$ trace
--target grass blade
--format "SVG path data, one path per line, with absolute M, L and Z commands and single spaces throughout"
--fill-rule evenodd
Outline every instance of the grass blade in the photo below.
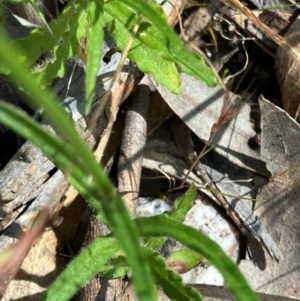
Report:
M 142 236 L 168 236 L 173 238 L 184 244 L 186 246 L 198 252 L 211 262 L 222 274 L 226 282 L 228 288 L 238 301 L 260 301 L 256 294 L 252 290 L 242 274 L 236 265 L 224 252 L 219 245 L 197 230 L 173 220 L 165 216 L 161 215 L 162 216 L 156 216 L 149 218 L 140 218 L 136 219 L 137 228 Z
M 63 142 L 61 139 L 56 138 L 45 131 L 36 123 L 28 118 L 24 118 L 24 115 L 8 105 L 1 103 L 0 108 L 0 121 L 27 139 L 31 139 L 35 143 L 41 148 L 43 152 L 48 152 L 49 160 L 54 160 L 57 167 L 69 173 L 68 180 L 75 185 L 81 183 L 83 190 L 88 191 L 87 201 L 101 202 L 103 211 L 122 248 L 125 252 L 130 266 L 133 272 L 133 282 L 135 286 L 138 298 L 145 301 L 156 299 L 154 297 L 155 288 L 152 284 L 152 279 L 149 267 L 147 265 L 139 243 L 139 237 L 121 197 L 117 192 L 115 188 L 97 163 L 94 157 L 81 140 L 69 118 L 50 93 L 45 90 L 41 90 L 33 80 L 26 70 L 19 65 L 9 53 L 17 53 L 17 50 L 12 51 L 6 40 L 0 34 L 0 62 L 11 70 L 11 76 L 15 81 L 18 86 L 25 87 L 28 97 L 32 101 L 38 106 L 43 107 L 46 116 L 63 135 L 67 139 L 68 143 Z M 50 139 L 45 145 L 44 140 Z M 99 204 L 95 209 L 99 211 Z M 80 179 L 80 174 L 85 175 Z M 88 198 L 93 195 L 93 200 Z M 74 153 L 76 160 L 74 164 Z M 63 168 L 67 165 L 67 170 Z

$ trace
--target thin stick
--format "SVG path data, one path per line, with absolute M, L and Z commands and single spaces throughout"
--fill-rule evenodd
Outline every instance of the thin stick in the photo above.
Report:
M 131 33 L 131 36 L 129 40 L 122 53 L 119 65 L 113 76 L 112 80 L 108 88 L 108 89 L 105 93 L 99 100 L 99 104 L 92 116 L 88 124 L 86 134 L 90 135 L 96 123 L 99 118 L 103 113 L 107 103 L 108 103 L 109 97 L 111 95 L 111 91 L 116 81 L 118 80 L 126 59 L 138 30 L 143 17 L 144 16 L 140 15 L 136 24 L 133 29 Z
M 297 51 L 296 47 L 294 47 L 285 39 L 273 31 L 266 25 L 259 20 L 259 18 L 254 15 L 252 11 L 242 4 L 240 1 L 236 0 L 220 0 L 222 1 L 227 5 L 231 6 L 233 8 L 237 9 L 241 12 L 253 23 L 262 31 L 266 34 L 279 46 L 283 48 L 292 55 L 299 61 L 300 61 L 300 55 L 299 51 Z
M 112 81 L 107 91 L 101 99 L 101 101 L 98 107 L 92 117 L 87 129 L 87 132 L 90 132 L 92 130 L 98 119 L 102 114 L 108 101 L 109 97 L 111 93 L 111 90 L 114 84 L 119 77 L 129 51 L 132 45 L 135 35 L 136 35 L 143 17 L 144 16 L 140 15 L 137 22 L 132 31 L 130 40 L 128 42 L 122 54 L 121 59 Z M 110 109 L 109 116 L 109 120 L 105 131 L 104 132 L 96 151 L 95 150 L 95 155 L 100 162 L 108 142 L 118 110 L 119 104 L 118 97 L 116 103 L 112 102 Z

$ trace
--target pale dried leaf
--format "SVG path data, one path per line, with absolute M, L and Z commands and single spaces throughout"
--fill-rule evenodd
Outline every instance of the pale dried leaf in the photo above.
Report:
M 299 122 L 300 116 L 297 112 L 299 108 L 300 90 L 300 63 L 298 59 L 290 53 L 283 48 L 279 47 L 277 53 L 275 61 L 275 66 L 279 84 L 281 89 L 283 108 L 294 118 Z M 300 50 L 300 17 L 298 17 L 290 27 L 284 37 L 285 37 L 294 48 Z
M 265 268 L 261 270 L 253 265 L 250 261 L 244 261 L 241 266 L 242 271 L 245 273 L 252 286 L 259 291 L 266 292 L 280 296 L 285 296 L 294 297 L 300 300 L 300 287 L 299 283 L 300 275 L 300 256 L 299 252 L 300 246 L 300 234 L 299 225 L 300 207 L 299 198 L 300 192 L 299 187 L 300 171 L 297 165 L 300 160 L 300 126 L 284 111 L 261 97 L 260 99 L 262 135 L 261 140 L 261 151 L 262 157 L 266 160 L 268 169 L 270 170 L 274 177 L 262 190 L 259 197 L 265 199 L 265 202 L 257 204 L 256 213 L 264 223 L 282 252 L 283 256 L 279 263 L 274 262 L 267 258 Z
M 175 95 L 171 93 L 165 88 L 158 84 L 156 84 L 158 90 L 164 99 L 172 109 L 187 125 L 201 140 L 206 141 L 209 139 L 212 127 L 218 120 L 222 109 L 224 92 L 220 86 L 212 88 L 207 86 L 203 83 L 185 74 L 181 74 L 182 83 L 181 86 L 181 95 Z M 260 159 L 259 153 L 248 146 L 248 140 L 256 135 L 249 118 L 250 108 L 246 103 L 241 110 L 238 116 L 222 126 L 215 136 L 212 142 L 216 151 L 232 162 L 240 166 L 257 172 L 263 174 L 267 173 L 264 163 Z M 231 94 L 229 96 L 235 98 L 235 95 Z

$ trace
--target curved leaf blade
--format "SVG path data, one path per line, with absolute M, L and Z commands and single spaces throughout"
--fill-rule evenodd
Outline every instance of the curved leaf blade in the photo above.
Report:
M 182 281 L 182 278 L 177 273 L 167 270 L 165 262 L 163 258 L 157 253 L 148 249 L 145 249 L 145 253 L 147 254 L 147 259 L 154 275 L 156 280 L 157 285 L 161 286 L 165 294 L 172 300 L 188 301 L 192 300 L 197 301 L 202 301 L 202 300 L 199 294 L 195 289 L 191 288 L 185 287 Z
M 240 271 L 234 263 L 224 252 L 219 245 L 200 232 L 195 229 L 177 222 L 165 216 L 161 215 L 148 218 L 139 218 L 135 220 L 137 229 L 139 230 L 141 236 L 169 236 L 179 241 L 189 248 L 190 248 L 198 252 L 211 262 L 222 274 L 226 282 L 228 288 L 237 299 L 241 301 L 260 301 L 256 294 L 256 293 L 252 291 L 249 285 Z
M 66 270 L 62 272 L 60 276 L 55 281 L 51 286 L 46 293 L 40 300 L 43 301 L 67 301 L 82 287 L 91 279 L 92 279 L 110 258 L 119 250 L 119 246 L 115 238 L 109 237 L 100 237 L 88 246 L 83 252 L 73 259 Z
M 50 93 L 40 89 L 37 84 L 22 66 L 11 55 L 11 53 L 17 53 L 17 50 L 12 51 L 5 39 L 0 34 L 0 62 L 11 71 L 11 76 L 19 86 L 26 87 L 28 98 L 38 106 L 43 107 L 46 117 L 51 120 L 55 127 L 69 143 L 65 143 L 60 139 L 53 136 L 51 141 L 45 144 L 44 143 L 45 134 L 48 140 L 51 135 L 44 130 L 36 123 L 28 118 L 24 118 L 24 115 L 6 104 L 1 103 L 0 110 L 1 110 L 0 121 L 5 124 L 24 137 L 33 140 L 33 136 L 40 134 L 39 137 L 34 140 L 43 151 L 52 151 L 52 156 L 59 164 L 57 168 L 63 168 L 67 164 L 67 171 L 71 173 L 74 177 L 68 176 L 68 180 L 84 190 L 88 192 L 87 198 L 93 196 L 89 201 L 101 202 L 103 211 L 110 225 L 127 256 L 128 260 L 133 272 L 133 281 L 136 289 L 137 295 L 143 301 L 154 300 L 155 288 L 152 284 L 152 279 L 149 267 L 147 265 L 139 243 L 139 239 L 137 231 L 120 196 L 113 185 L 99 166 L 91 153 L 80 138 L 68 116 L 57 103 Z M 58 157 L 63 151 L 71 153 L 66 156 Z M 58 141 L 55 145 L 50 145 L 55 139 Z M 85 175 L 81 180 L 79 176 L 81 173 Z M 74 152 L 77 156 L 74 164 Z M 99 205 L 95 208 L 99 211 Z M 39 131 L 35 130 L 39 127 Z

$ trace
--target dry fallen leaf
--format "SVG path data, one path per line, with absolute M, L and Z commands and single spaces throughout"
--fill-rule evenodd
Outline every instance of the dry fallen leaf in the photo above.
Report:
M 300 171 L 299 167 L 300 155 L 300 126 L 284 111 L 260 96 L 261 122 L 262 133 L 261 138 L 261 156 L 266 160 L 267 166 L 273 177 L 269 183 L 263 187 L 259 197 L 265 199 L 265 201 L 257 204 L 255 212 L 266 226 L 283 254 L 282 260 L 278 263 L 266 258 L 266 265 L 264 269 L 260 269 L 247 260 L 241 263 L 241 269 L 247 277 L 254 289 L 276 295 L 294 297 L 300 299 L 300 287 L 299 283 L 300 275 L 300 232 L 299 227 L 300 205 L 299 199 L 300 191 L 299 180 L 300 182 Z
M 222 109 L 223 103 L 224 92 L 220 86 L 212 88 L 207 86 L 203 83 L 185 74 L 181 74 L 182 83 L 180 95 L 174 95 L 165 88 L 156 83 L 155 85 L 162 96 L 171 108 L 201 140 L 208 141 L 210 136 L 212 127 L 218 120 Z M 261 174 L 268 174 L 265 168 L 265 164 L 260 159 L 259 153 L 248 146 L 249 139 L 256 135 L 249 118 L 250 110 L 249 105 L 245 104 L 237 117 L 233 118 L 230 122 L 224 124 L 216 134 L 212 142 L 216 151 L 235 164 L 247 169 L 256 171 Z M 230 93 L 230 97 L 235 98 L 234 94 Z
M 299 108 L 300 92 L 300 63 L 298 59 L 283 48 L 279 47 L 277 53 L 275 60 L 275 66 L 279 84 L 281 89 L 283 108 L 294 118 L 299 122 L 300 120 Z M 290 27 L 284 37 L 285 37 L 294 48 L 300 50 L 300 17 L 298 17 Z

